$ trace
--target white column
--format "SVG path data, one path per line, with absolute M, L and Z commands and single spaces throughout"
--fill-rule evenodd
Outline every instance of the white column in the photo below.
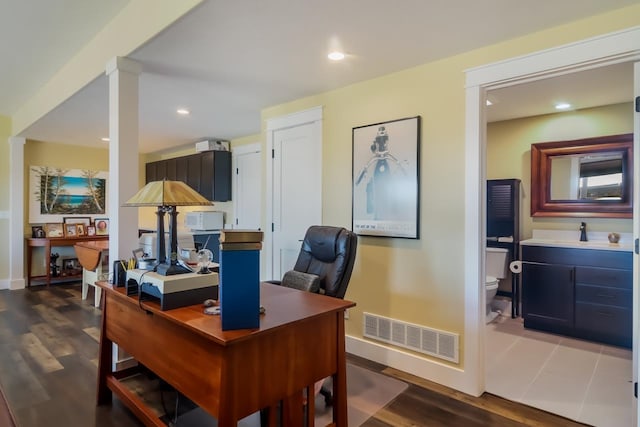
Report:
M 138 248 L 138 208 L 121 206 L 138 191 L 139 104 L 138 76 L 141 72 L 141 65 L 135 61 L 120 57 L 115 57 L 106 64 L 106 74 L 109 79 L 109 153 L 108 214 L 110 220 L 109 231 L 109 256 L 111 261 L 131 258 L 133 249 Z M 113 344 L 113 370 L 123 369 L 136 364 L 134 360 Z M 110 277 L 113 277 L 113 262 L 109 262 Z
M 138 77 L 141 71 L 141 64 L 129 59 L 120 57 L 115 57 L 106 64 L 106 73 L 109 79 L 109 152 L 108 215 L 110 220 L 109 233 L 109 251 L 111 260 L 126 259 L 132 257 L 132 250 L 138 247 L 138 210 L 134 208 L 121 206 L 138 191 L 139 124 L 138 113 Z M 110 278 L 113 274 L 113 262 L 110 266 Z
M 11 137 L 7 140 L 10 146 L 10 163 L 9 206 L 10 210 L 9 217 L 9 243 L 10 247 L 9 254 L 10 259 L 9 264 L 9 289 L 21 289 L 25 287 L 24 254 L 25 231 L 24 216 L 24 147 L 26 142 L 26 138 L 16 137 Z

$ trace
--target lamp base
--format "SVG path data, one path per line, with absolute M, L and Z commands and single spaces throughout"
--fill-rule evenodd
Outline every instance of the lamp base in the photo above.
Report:
M 192 273 L 192 271 L 176 263 L 177 264 L 158 264 L 156 268 L 156 273 L 160 275 L 166 276 L 180 274 L 188 273 Z

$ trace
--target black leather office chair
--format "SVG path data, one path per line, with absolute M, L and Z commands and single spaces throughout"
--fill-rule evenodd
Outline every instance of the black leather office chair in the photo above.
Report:
M 307 231 L 301 246 L 300 253 L 292 271 L 287 272 L 279 283 L 283 286 L 291 287 L 307 291 L 320 293 L 340 299 L 344 298 L 349 282 L 355 261 L 357 245 L 357 235 L 343 227 L 325 226 L 311 226 Z M 332 405 L 332 396 L 330 391 L 323 387 L 320 392 L 324 396 L 326 406 Z
M 292 271 L 286 272 L 281 281 L 271 281 L 281 285 L 324 294 L 331 297 L 344 298 L 354 265 L 357 246 L 357 235 L 343 227 L 313 225 L 308 229 L 303 240 L 298 258 Z

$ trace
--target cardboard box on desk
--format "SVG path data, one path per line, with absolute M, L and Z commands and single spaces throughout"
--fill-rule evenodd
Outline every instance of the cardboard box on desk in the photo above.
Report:
M 259 253 L 262 247 L 263 232 L 259 231 L 233 230 L 223 230 L 220 236 L 220 265 L 219 269 L 220 281 L 219 293 L 221 324 L 223 330 L 259 328 L 260 305 L 259 264 Z

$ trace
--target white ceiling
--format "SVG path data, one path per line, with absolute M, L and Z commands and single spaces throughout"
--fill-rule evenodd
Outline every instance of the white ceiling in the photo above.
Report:
M 208 137 L 228 139 L 260 133 L 260 110 L 265 107 L 355 83 L 595 14 L 637 3 L 637 0 L 482 0 L 404 0 L 392 3 L 382 0 L 235 0 L 208 0 L 129 56 L 144 65 L 140 83 L 140 145 L 143 152 L 157 151 L 186 144 Z M 552 112 L 551 101 L 562 98 L 580 108 L 632 100 L 631 66 L 627 65 L 582 74 L 585 79 L 573 76 L 491 91 L 489 97 L 495 103 L 487 111 L 491 121 Z M 22 136 L 38 140 L 97 146 L 101 137 L 107 135 L 107 79 L 101 76 L 29 128 Z M 0 96 L 0 111 L 14 111 L 40 84 L 33 77 L 9 75 L 26 88 L 6 101 Z M 335 47 L 345 50 L 347 57 L 341 64 L 328 61 L 325 54 Z M 175 109 L 186 106 L 193 112 L 189 117 L 176 116 Z M 30 4 L 37 3 L 46 12 L 54 2 L 21 0 Z M 1 67 L 3 90 L 13 85 L 6 81 Z M 32 38 L 43 40 L 47 34 L 35 34 Z M 66 0 L 66 3 L 83 3 L 87 0 Z M 74 27 L 73 21 L 64 21 L 65 27 Z M 96 29 L 101 24 L 93 18 Z M 97 4 L 110 2 L 90 1 Z

